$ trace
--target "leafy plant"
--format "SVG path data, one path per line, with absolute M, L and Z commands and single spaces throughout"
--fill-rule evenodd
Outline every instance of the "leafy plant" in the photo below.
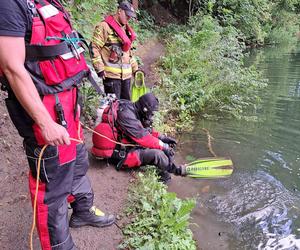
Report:
M 129 191 L 128 206 L 127 212 L 128 216 L 132 216 L 132 222 L 126 226 L 123 230 L 125 237 L 124 242 L 118 247 L 121 249 L 145 249 L 153 250 L 157 249 L 192 250 L 197 248 L 192 237 L 192 232 L 188 227 L 189 223 L 190 213 L 195 205 L 195 200 L 181 200 L 177 198 L 175 193 L 170 193 L 166 191 L 166 186 L 158 181 L 154 171 L 149 169 L 144 175 L 140 173 L 138 176 L 138 183 L 130 187 Z
M 160 92 L 165 92 L 161 97 L 169 108 L 169 112 L 176 116 L 181 123 L 177 123 L 178 128 L 186 124 L 190 124 L 191 119 L 194 115 L 219 114 L 219 116 L 232 116 L 241 119 L 253 114 L 255 114 L 259 99 L 256 92 L 267 85 L 261 78 L 258 72 L 252 67 L 247 69 L 243 65 L 243 55 L 244 45 L 238 38 L 242 35 L 233 27 L 221 27 L 218 22 L 209 16 L 201 16 L 200 14 L 191 18 L 188 27 L 182 32 L 177 32 L 168 39 L 167 55 L 161 61 L 162 73 L 162 83 Z
M 284 38 L 287 33 L 289 38 L 293 36 L 295 37 L 294 29 L 299 30 L 299 15 L 300 5 L 299 0 L 192 0 L 160 0 L 152 3 L 153 4 L 159 3 L 166 7 L 176 16 L 181 19 L 186 23 L 189 22 L 189 18 L 199 13 L 212 16 L 221 26 L 226 27 L 231 26 L 236 28 L 243 35 L 245 43 L 252 46 L 261 45 L 268 43 L 276 43 L 284 41 Z
M 100 98 L 94 87 L 91 86 L 89 82 L 85 82 L 83 86 L 82 86 L 80 90 L 82 98 L 83 104 L 83 108 L 82 113 L 84 118 L 86 122 L 91 123 L 92 123 L 95 121 L 96 117 L 96 111 L 99 105 L 100 99 Z
M 137 35 L 137 40 L 139 43 L 143 43 L 144 42 L 148 39 L 153 36 L 157 27 L 154 22 L 154 18 L 149 13 L 144 10 L 141 9 L 137 11 L 138 16 L 137 21 L 138 19 L 137 23 L 136 21 L 131 22 L 131 24 L 133 27 Z
M 117 0 L 64 0 L 63 3 L 66 7 L 70 13 L 74 21 L 73 23 L 76 29 L 81 32 L 86 39 L 90 41 L 93 31 L 95 24 L 103 20 L 106 14 L 112 13 L 116 10 L 117 6 Z

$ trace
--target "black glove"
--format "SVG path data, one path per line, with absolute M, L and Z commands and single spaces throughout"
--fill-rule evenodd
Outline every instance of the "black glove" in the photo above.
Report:
M 168 144 L 164 143 L 163 146 L 163 151 L 169 158 L 174 156 L 175 154 L 175 153 L 172 147 L 171 148 Z
M 177 145 L 177 141 L 173 138 L 163 135 L 160 135 L 159 138 L 161 141 L 170 145 L 175 145 L 173 146 Z
M 99 71 L 101 72 L 97 72 L 98 77 L 102 79 L 104 78 L 104 71 Z

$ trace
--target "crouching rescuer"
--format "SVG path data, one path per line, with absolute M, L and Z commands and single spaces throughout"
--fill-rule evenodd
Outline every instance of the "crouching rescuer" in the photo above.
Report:
M 166 183 L 171 179 L 170 173 L 181 175 L 181 167 L 177 167 L 173 162 L 174 151 L 173 149 L 176 144 L 175 139 L 163 135 L 156 131 L 152 127 L 154 112 L 158 110 L 159 102 L 157 98 L 151 93 L 147 93 L 139 98 L 135 103 L 127 100 L 115 100 L 109 103 L 104 109 L 101 121 L 95 128 L 96 133 L 93 134 L 93 146 L 91 152 L 95 157 L 109 159 L 109 161 L 116 165 L 116 170 L 132 168 L 148 165 L 155 165 L 161 180 Z

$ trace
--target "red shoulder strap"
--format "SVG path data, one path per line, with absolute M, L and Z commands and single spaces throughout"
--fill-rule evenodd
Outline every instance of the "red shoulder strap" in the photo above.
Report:
M 129 37 L 119 24 L 117 23 L 113 16 L 110 15 L 105 18 L 105 22 L 114 30 L 121 39 L 123 43 L 122 49 L 125 53 L 126 52 L 131 48 L 131 44 L 134 39 L 135 41 L 136 36 L 132 28 L 128 25 L 126 25 L 126 30 L 128 31 L 129 35 Z

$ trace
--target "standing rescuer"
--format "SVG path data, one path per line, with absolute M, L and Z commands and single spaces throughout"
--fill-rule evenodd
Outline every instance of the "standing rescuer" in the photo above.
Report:
M 105 93 L 114 93 L 118 99 L 125 99 L 130 100 L 130 85 L 132 74 L 138 70 L 138 64 L 131 52 L 131 46 L 136 37 L 136 36 L 133 30 L 128 24 L 129 18 L 136 18 L 136 14 L 132 5 L 128 1 L 124 1 L 119 4 L 116 14 L 108 16 L 96 26 L 92 40 L 93 64 L 98 76 L 103 79 Z
M 68 14 L 58 0 L 49 1 L 43 0 L 0 0 L 0 81 L 3 87 L 8 93 L 8 97 L 5 101 L 10 116 L 19 133 L 24 139 L 24 145 L 30 168 L 29 183 L 31 197 L 34 199 L 35 195 L 37 168 L 37 160 L 44 145 L 49 144 L 42 157 L 39 190 L 37 198 L 37 226 L 42 249 L 67 250 L 76 249 L 69 231 L 69 226 L 74 227 L 89 225 L 100 227 L 110 225 L 115 221 L 114 216 L 106 215 L 93 205 L 93 192 L 86 174 L 89 164 L 85 145 L 70 140 L 70 138 L 81 139 L 82 133 L 79 122 L 79 110 L 77 102 L 79 86 L 83 77 L 89 76 L 89 70 L 83 56 L 83 50 L 77 32 L 72 29 Z M 73 211 L 69 224 L 67 198 L 75 200 L 71 203 Z

